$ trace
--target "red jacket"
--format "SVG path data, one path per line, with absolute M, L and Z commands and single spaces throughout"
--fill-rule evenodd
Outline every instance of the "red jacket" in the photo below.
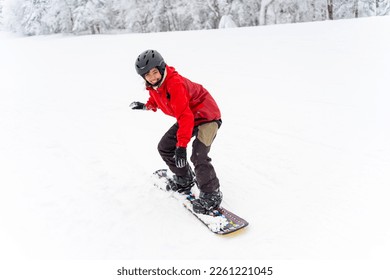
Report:
M 168 115 L 176 118 L 179 128 L 177 134 L 177 147 L 186 147 L 192 136 L 193 128 L 199 124 L 221 119 L 221 113 L 215 101 L 208 91 L 201 85 L 193 82 L 186 78 L 181 76 L 174 68 L 167 65 L 165 78 L 161 85 L 156 89 L 150 86 L 145 87 L 149 92 L 150 97 L 146 104 L 146 109 L 155 111 L 159 109 Z

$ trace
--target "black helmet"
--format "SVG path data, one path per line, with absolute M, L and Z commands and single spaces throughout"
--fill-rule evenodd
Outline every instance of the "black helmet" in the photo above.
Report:
M 158 69 L 162 76 L 164 75 L 165 67 L 166 65 L 162 56 L 155 50 L 146 50 L 138 56 L 135 63 L 135 67 L 138 74 L 144 77 L 144 75 L 148 73 L 151 69 L 156 68 Z

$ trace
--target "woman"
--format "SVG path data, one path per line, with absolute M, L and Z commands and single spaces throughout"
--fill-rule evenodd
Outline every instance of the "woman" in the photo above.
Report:
M 161 55 L 155 50 L 146 50 L 137 57 L 135 64 L 136 72 L 145 80 L 146 88 L 149 92 L 149 98 L 146 104 L 139 102 L 134 102 L 129 106 L 133 109 L 148 110 L 155 111 L 159 109 L 167 115 L 174 117 L 177 121 L 166 133 L 161 139 L 158 145 L 158 150 L 162 158 L 174 174 L 173 178 L 176 185 L 173 190 L 182 193 L 188 193 L 194 184 L 194 174 L 187 161 L 187 146 L 193 136 L 195 138 L 192 145 L 192 154 L 190 158 L 194 166 L 195 174 L 200 191 L 199 198 L 193 201 L 193 208 L 196 213 L 206 214 L 220 205 L 222 200 L 219 181 L 209 156 L 211 145 L 222 123 L 220 111 L 215 101 L 208 91 L 201 85 L 193 82 L 179 74 L 174 67 L 168 66 Z

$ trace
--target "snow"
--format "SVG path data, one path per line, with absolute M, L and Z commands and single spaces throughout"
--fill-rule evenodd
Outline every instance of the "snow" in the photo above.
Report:
M 227 15 L 223 15 L 225 16 L 222 16 L 218 27 L 219 29 L 226 28 L 233 28 L 237 27 L 237 26 L 231 16 Z
M 192 210 L 192 203 L 187 199 L 188 195 L 179 194 L 181 193 L 171 191 L 167 191 L 167 184 L 170 184 L 165 178 L 161 178 L 161 175 L 158 175 L 153 174 L 151 177 L 151 183 L 157 188 L 163 191 L 167 192 L 167 196 L 177 200 L 185 207 Z M 223 230 L 223 229 L 228 223 L 224 216 L 216 216 L 199 214 L 191 213 L 196 216 L 213 232 L 219 232 Z M 168 172 L 168 177 L 169 175 L 171 179 L 174 174 L 170 171 L 165 169 L 165 171 L 160 173 L 161 174 Z M 193 193 L 197 198 L 199 195 L 199 191 L 197 188 L 193 188 Z
M 389 259 L 390 243 L 390 225 L 388 221 L 390 184 L 390 124 L 389 101 L 390 47 L 389 16 L 353 20 L 203 31 L 139 34 L 84 36 L 80 37 L 62 35 L 29 37 L 16 37 L 7 33 L 0 33 L 0 173 L 0 243 L 2 259 L 107 260 L 119 259 L 138 260 L 266 259 L 281 260 L 356 260 Z M 219 103 L 224 122 L 214 143 L 211 156 L 221 182 L 224 195 L 223 206 L 249 221 L 250 226 L 239 234 L 223 237 L 212 234 L 177 201 L 153 187 L 149 178 L 153 171 L 165 167 L 157 152 L 156 146 L 160 138 L 175 120 L 158 112 L 133 111 L 127 106 L 133 101 L 145 101 L 147 97 L 142 80 L 136 74 L 133 64 L 137 55 L 147 48 L 157 49 L 181 74 L 204 85 Z

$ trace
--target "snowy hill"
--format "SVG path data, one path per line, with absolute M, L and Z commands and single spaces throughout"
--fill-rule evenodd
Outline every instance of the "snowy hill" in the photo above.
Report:
M 293 259 L 388 259 L 390 247 L 390 225 L 388 221 L 390 185 L 390 126 L 389 121 L 390 17 L 263 27 L 168 33 L 89 36 L 49 36 L 22 38 L 0 33 L 0 173 L 0 230 L 1 257 L 5 259 Z M 155 148 L 159 139 L 175 120 L 160 113 L 132 111 L 128 107 L 131 101 L 145 101 L 147 97 L 142 81 L 135 73 L 133 63 L 138 54 L 149 47 L 159 50 L 170 65 L 192 80 L 203 84 L 213 95 L 221 107 L 224 123 L 215 141 L 211 155 L 222 185 L 225 206 L 248 220 L 251 226 L 234 237 L 214 236 L 177 202 L 152 187 L 149 174 L 164 165 Z

